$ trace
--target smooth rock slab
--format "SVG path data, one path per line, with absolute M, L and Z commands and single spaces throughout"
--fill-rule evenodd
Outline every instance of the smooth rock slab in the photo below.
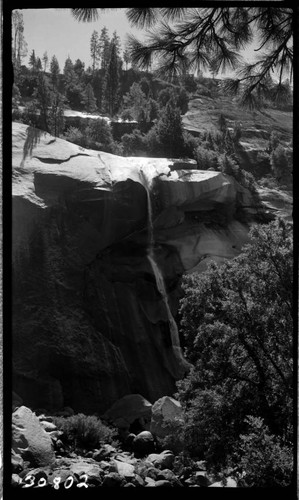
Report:
M 37 416 L 28 408 L 23 405 L 12 414 L 12 446 L 15 452 L 21 456 L 24 460 L 29 461 L 32 466 L 44 466 L 54 463 L 55 457 L 53 446 L 51 438 L 41 425 Z

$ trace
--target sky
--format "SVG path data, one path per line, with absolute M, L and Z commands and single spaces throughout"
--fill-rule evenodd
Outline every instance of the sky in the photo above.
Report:
M 100 33 L 101 29 L 106 25 L 110 38 L 115 30 L 120 37 L 122 42 L 121 48 L 124 49 L 127 32 L 142 37 L 142 31 L 132 27 L 126 17 L 125 13 L 125 9 L 112 9 L 106 12 L 100 12 L 100 17 L 97 21 L 88 23 L 79 22 L 74 19 L 69 9 L 49 8 L 51 9 L 22 9 L 24 24 L 24 36 L 28 46 L 28 54 L 24 61 L 27 66 L 29 57 L 33 49 L 35 50 L 35 55 L 41 58 L 46 50 L 50 61 L 54 54 L 57 58 L 62 71 L 68 55 L 74 63 L 76 59 L 81 59 L 85 64 L 86 69 L 91 64 L 90 51 L 90 42 L 91 36 L 94 30 Z
M 34 48 L 35 54 L 41 58 L 46 50 L 50 61 L 54 54 L 57 58 L 62 72 L 68 55 L 74 63 L 77 58 L 85 63 L 85 68 L 91 65 L 90 48 L 90 43 L 91 35 L 95 29 L 99 34 L 102 28 L 106 25 L 110 38 L 115 30 L 120 37 L 122 42 L 121 49 L 124 50 L 127 34 L 131 33 L 141 40 L 145 39 L 146 34 L 145 30 L 138 29 L 130 25 L 125 13 L 126 9 L 116 8 L 112 8 L 104 12 L 99 9 L 100 16 L 98 20 L 90 23 L 78 22 L 71 14 L 70 9 L 60 8 L 51 8 L 49 9 L 42 8 L 38 9 L 22 9 L 24 24 L 24 33 L 25 39 L 28 45 L 28 54 L 23 63 L 28 65 L 29 56 Z M 256 54 L 253 49 L 256 48 L 257 40 L 241 55 L 248 61 L 252 61 Z M 221 77 L 220 73 L 217 77 Z

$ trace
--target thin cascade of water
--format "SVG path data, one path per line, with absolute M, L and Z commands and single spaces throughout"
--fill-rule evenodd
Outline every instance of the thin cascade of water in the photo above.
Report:
M 184 358 L 181 350 L 179 337 L 178 328 L 171 311 L 169 304 L 168 297 L 163 276 L 155 259 L 154 250 L 154 241 L 153 220 L 151 199 L 150 192 L 150 186 L 143 172 L 141 172 L 144 182 L 144 186 L 146 190 L 147 196 L 148 218 L 148 222 L 149 240 L 147 257 L 151 265 L 155 277 L 157 288 L 159 291 L 164 302 L 167 314 L 170 330 L 172 346 L 176 356 L 183 366 L 187 369 L 190 367 L 186 360 Z

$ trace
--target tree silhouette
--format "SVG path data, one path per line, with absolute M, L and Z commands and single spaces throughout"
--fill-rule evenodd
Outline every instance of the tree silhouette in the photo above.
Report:
M 133 65 L 148 69 L 154 60 L 157 66 L 156 72 L 158 76 L 172 78 L 184 75 L 188 72 L 208 70 L 214 75 L 229 70 L 237 71 L 237 75 L 225 83 L 226 92 L 240 97 L 240 104 L 252 108 L 260 105 L 264 98 L 279 101 L 279 96 L 287 96 L 284 81 L 285 75 L 292 79 L 293 55 L 292 43 L 293 27 L 293 9 L 279 6 L 257 6 L 194 8 L 177 7 L 173 8 L 132 8 L 126 9 L 128 20 L 136 27 L 149 29 L 148 42 L 142 44 L 136 37 L 130 36 L 129 45 Z M 255 35 L 260 46 L 256 49 L 258 60 L 250 64 L 243 61 L 240 52 L 253 41 Z M 86 21 L 93 20 L 96 14 L 93 9 L 74 9 L 82 12 L 75 14 L 78 20 L 82 19 Z M 278 71 L 278 83 L 270 89 L 267 84 L 273 70 Z

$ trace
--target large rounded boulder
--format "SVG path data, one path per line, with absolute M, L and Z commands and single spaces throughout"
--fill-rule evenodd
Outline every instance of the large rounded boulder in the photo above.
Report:
M 36 415 L 28 408 L 24 406 L 20 406 L 12 415 L 12 449 L 16 454 L 21 456 L 23 460 L 27 461 L 31 464 L 29 465 L 38 467 L 52 464 L 55 459 L 54 451 L 52 441 L 50 435 L 45 431 Z

